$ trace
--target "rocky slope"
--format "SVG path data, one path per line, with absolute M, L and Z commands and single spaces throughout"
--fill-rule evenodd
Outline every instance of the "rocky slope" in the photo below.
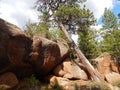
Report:
M 69 57 L 69 48 L 65 40 L 60 39 L 53 41 L 47 39 L 39 36 L 35 36 L 31 38 L 24 33 L 21 29 L 16 26 L 1 19 L 0 20 L 0 90 L 10 90 L 8 89 L 14 90 L 13 88 L 19 87 L 20 84 L 21 86 L 21 80 L 23 80 L 28 77 L 32 75 L 34 75 L 38 78 L 48 82 L 52 86 L 59 85 L 63 87 L 63 89 L 70 90 L 75 90 L 75 85 L 80 86 L 86 86 L 89 82 L 91 79 L 88 72 L 86 70 L 84 66 L 77 66 Z M 110 90 L 114 90 L 114 88 L 111 84 L 115 81 L 120 80 L 120 76 L 119 72 L 118 67 L 115 62 L 114 63 L 111 57 L 108 53 L 103 53 L 103 54 L 94 60 L 92 61 L 93 65 L 98 71 L 103 80 L 110 84 L 111 85 L 107 85 L 112 89 Z M 80 64 L 80 60 L 76 59 L 76 61 Z M 27 89 L 22 89 L 25 90 Z

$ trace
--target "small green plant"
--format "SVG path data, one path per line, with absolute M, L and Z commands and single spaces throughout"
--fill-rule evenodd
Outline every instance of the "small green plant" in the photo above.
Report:
M 116 81 L 111 84 L 114 86 L 116 86 L 120 88 L 120 80 Z
M 48 90 L 63 90 L 63 89 L 60 85 L 56 84 L 55 86 L 49 88 Z
M 40 87 L 41 89 L 41 84 L 39 80 L 38 81 L 34 75 L 31 75 L 30 77 L 26 79 L 28 85 L 28 89 L 29 88 L 32 90 L 39 90 Z
M 74 85 L 75 89 L 76 90 L 81 90 L 81 86 L 76 84 Z
M 27 79 L 28 84 L 33 85 L 38 85 L 40 83 L 39 80 L 38 81 L 34 75 L 32 75 L 28 78 Z
M 109 86 L 105 83 L 103 82 L 98 82 L 90 81 L 88 84 L 89 90 L 110 90 Z
M 54 86 L 49 88 L 47 83 L 43 83 L 36 79 L 37 78 L 33 75 L 31 75 L 27 80 L 28 85 L 29 85 L 31 90 L 62 90 L 62 87 L 57 84 Z

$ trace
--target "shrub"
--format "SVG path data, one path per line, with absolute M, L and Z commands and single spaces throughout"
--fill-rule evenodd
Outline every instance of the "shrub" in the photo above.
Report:
M 120 88 L 120 81 L 116 81 L 111 84 L 114 86 L 116 86 Z
M 109 86 L 105 83 L 103 82 L 97 82 L 91 81 L 88 83 L 88 87 L 91 88 L 88 90 L 110 90 Z

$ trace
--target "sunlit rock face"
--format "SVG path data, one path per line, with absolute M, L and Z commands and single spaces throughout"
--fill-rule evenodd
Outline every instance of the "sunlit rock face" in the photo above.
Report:
M 30 64 L 34 66 L 33 67 L 36 75 L 37 74 L 39 76 L 44 76 L 46 75 L 61 62 L 60 57 L 61 59 L 60 51 L 59 47 L 56 42 L 52 41 L 42 37 L 38 36 L 37 36 L 33 38 L 33 50 L 30 55 Z
M 105 75 L 110 73 L 113 72 L 119 73 L 118 66 L 114 61 L 116 60 L 113 60 L 113 59 L 110 54 L 105 52 L 106 53 L 104 53 L 97 58 L 93 61 L 94 65 L 94 66 L 98 71 L 101 75 L 102 78 L 105 79 Z

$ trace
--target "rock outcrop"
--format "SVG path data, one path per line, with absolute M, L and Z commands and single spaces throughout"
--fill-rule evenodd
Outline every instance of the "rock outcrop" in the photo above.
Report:
M 69 58 L 69 52 L 70 54 L 69 49 L 69 47 L 67 41 L 66 41 L 63 39 L 59 39 L 55 40 L 55 41 L 59 47 L 60 49 L 61 60 L 63 60 L 67 58 L 68 56 Z
M 26 35 L 21 29 L 16 26 L 1 19 L 0 20 L 0 73 L 1 73 L 9 71 L 13 72 L 19 77 L 23 77 L 31 74 L 32 72 L 32 67 L 28 62 L 27 64 L 29 54 L 31 51 L 31 46 L 32 42 L 31 38 Z
M 112 73 L 105 74 L 105 78 L 107 82 L 112 84 L 118 81 L 120 81 L 120 74 L 119 73 L 111 72 Z
M 101 75 L 102 78 L 108 82 L 111 83 L 115 80 L 117 80 L 116 77 L 120 76 L 118 68 L 118 65 L 114 62 L 116 61 L 112 59 L 111 55 L 105 52 L 106 53 L 104 53 L 94 60 L 93 63 L 94 66 L 98 71 Z M 119 77 L 118 80 L 120 80 Z
M 18 85 L 19 82 L 15 74 L 11 73 L 12 72 L 8 72 L 6 73 L 5 73 L 1 75 L 0 76 L 0 90 L 7 90 L 11 88 L 13 88 Z
M 54 86 L 53 87 L 57 85 L 59 85 L 59 86 L 63 88 L 59 90 L 74 90 L 78 89 L 79 90 L 81 86 L 84 86 L 88 84 L 88 81 L 80 80 L 70 80 L 66 78 L 59 77 L 55 76 L 50 76 L 45 79 L 49 80 L 50 84 L 50 86 Z M 75 88 L 75 86 L 76 86 L 76 87 Z M 76 88 L 77 87 L 79 88 Z M 83 90 L 84 90 L 84 89 L 83 88 Z
M 69 47 L 66 41 L 61 39 L 53 40 L 53 41 L 39 36 L 35 36 L 32 38 L 26 35 L 21 29 L 16 26 L 1 19 L 0 20 L 0 90 L 5 89 L 11 89 L 15 87 L 15 86 L 19 84 L 19 79 L 20 81 L 21 77 L 24 83 L 24 78 L 29 76 L 33 74 L 37 77 L 44 79 L 45 77 L 46 81 L 49 81 L 51 86 L 59 85 L 63 87 L 63 89 L 68 90 L 70 89 L 73 90 L 75 89 L 75 85 L 79 86 L 81 85 L 86 86 L 89 80 L 90 80 L 89 75 L 86 71 L 85 67 L 76 60 L 81 66 L 77 66 L 73 61 L 72 62 L 69 56 L 70 52 L 69 51 Z M 94 66 L 98 71 L 103 79 L 107 81 L 107 82 L 111 84 L 115 81 L 120 80 L 120 76 L 117 64 L 112 60 L 110 55 L 107 53 L 103 53 L 103 54 L 94 60 L 93 63 Z M 24 86 L 23 83 L 21 83 L 21 86 Z
M 102 78 L 105 79 L 105 75 L 110 73 L 113 72 L 119 73 L 117 64 L 113 61 L 115 60 L 112 60 L 111 55 L 107 53 L 104 53 L 101 55 L 93 61 L 93 65 L 98 71 L 101 75 Z
M 80 80 L 80 79 L 84 80 L 88 80 L 88 77 L 85 71 L 78 66 L 73 62 L 69 59 L 71 58 L 69 58 L 65 59 L 62 63 L 63 64 L 60 64 L 55 68 L 54 73 L 56 76 L 62 77 L 70 79 L 76 79 Z
M 38 74 L 40 76 L 44 76 L 48 74 L 51 70 L 57 66 L 57 64 L 59 64 L 61 62 L 60 57 L 61 57 L 60 52 L 59 46 L 57 45 L 58 44 L 50 40 L 46 39 L 45 38 L 36 36 L 35 38 L 34 36 L 33 43 L 33 50 L 30 55 L 31 57 L 30 62 L 33 66 L 36 74 Z

